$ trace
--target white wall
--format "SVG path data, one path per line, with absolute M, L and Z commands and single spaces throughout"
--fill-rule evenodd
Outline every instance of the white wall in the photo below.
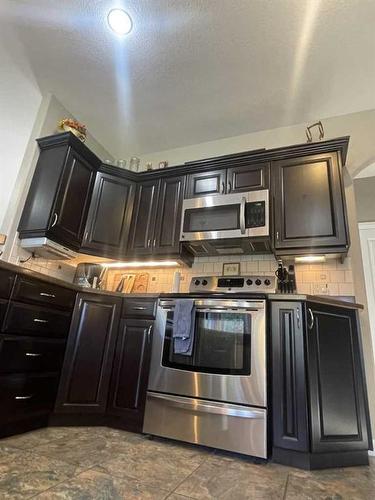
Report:
M 144 169 L 146 162 L 152 162 L 155 169 L 160 161 L 167 160 L 170 166 L 182 164 L 187 161 L 222 155 L 260 148 L 267 148 L 267 149 L 306 142 L 305 129 L 307 124 L 302 123 L 292 126 L 272 129 L 188 146 L 170 150 L 153 153 L 141 156 L 141 164 Z M 325 139 L 335 138 L 340 136 L 351 135 L 347 165 L 352 177 L 368 165 L 375 162 L 375 144 L 373 131 L 375 130 L 375 109 L 362 112 L 333 117 L 323 120 L 323 124 L 325 132 Z M 316 134 L 313 140 L 318 140 Z
M 41 93 L 33 75 L 28 65 L 22 58 L 22 53 L 16 56 L 12 55 L 0 41 L 0 148 L 0 233 L 8 234 L 10 221 L 6 216 L 7 208 L 11 198 L 21 164 L 30 136 L 31 131 L 42 99 Z

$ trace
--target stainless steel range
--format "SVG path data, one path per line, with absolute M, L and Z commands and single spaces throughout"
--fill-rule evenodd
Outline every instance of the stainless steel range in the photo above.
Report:
M 192 296 L 164 298 L 159 301 L 153 340 L 153 346 L 143 432 L 147 433 L 238 452 L 263 458 L 267 458 L 267 408 L 265 300 L 261 293 L 275 291 L 275 276 L 249 276 L 228 278 L 209 277 L 193 278 L 190 290 L 194 293 L 194 325 L 193 346 L 190 356 L 176 352 L 173 330 L 176 300 L 190 300 Z M 242 296 L 230 297 L 231 292 L 245 292 Z

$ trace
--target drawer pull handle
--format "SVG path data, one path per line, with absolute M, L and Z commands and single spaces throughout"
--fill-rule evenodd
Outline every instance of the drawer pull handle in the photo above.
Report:
M 39 357 L 43 355 L 40 353 L 26 352 L 25 355 L 27 357 Z
M 131 309 L 135 310 L 138 310 L 143 311 L 141 310 L 145 310 L 148 308 L 141 306 L 136 306 Z
M 42 292 L 40 292 L 40 296 L 51 297 L 51 298 L 55 298 L 56 296 L 53 294 Z
M 48 320 L 41 319 L 37 318 L 34 318 L 33 321 L 39 323 L 48 323 Z
M 15 398 L 13 399 L 18 400 L 28 400 L 32 398 L 34 396 L 32 395 L 28 395 L 26 396 L 15 396 Z

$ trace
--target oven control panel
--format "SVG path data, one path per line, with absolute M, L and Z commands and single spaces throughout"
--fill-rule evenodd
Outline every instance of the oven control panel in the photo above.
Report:
M 189 292 L 219 292 L 224 293 L 247 292 L 260 293 L 264 292 L 269 293 L 274 293 L 276 290 L 276 279 L 275 275 L 260 276 L 254 275 L 249 276 L 235 276 L 237 277 L 217 276 L 193 277 L 190 284 Z

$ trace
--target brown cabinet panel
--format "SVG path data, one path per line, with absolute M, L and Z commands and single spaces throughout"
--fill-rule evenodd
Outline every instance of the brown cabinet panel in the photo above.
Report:
M 138 183 L 132 221 L 132 225 L 130 233 L 128 253 L 136 255 L 145 255 L 152 254 L 154 237 L 155 224 L 157 213 L 157 204 L 159 188 L 159 180 L 152 180 Z
M 309 439 L 307 397 L 306 389 L 307 381 L 305 369 L 305 344 L 304 339 L 303 304 L 295 302 L 272 302 L 271 306 L 272 322 L 271 332 L 272 336 L 272 395 L 273 433 L 273 446 L 288 449 L 300 451 L 309 451 Z
M 169 177 L 161 179 L 160 191 L 157 212 L 157 216 L 154 240 L 153 239 L 154 253 L 157 254 L 167 255 L 170 254 L 178 254 L 180 245 L 180 234 L 182 210 L 182 205 L 184 194 L 185 180 L 185 176 L 180 176 L 176 177 Z
M 130 430 L 141 431 L 143 422 L 151 349 L 151 338 L 153 322 L 138 319 L 127 319 L 122 321 L 117 340 L 111 383 L 110 397 L 108 408 L 108 413 L 122 417 L 122 424 Z
M 43 371 L 56 372 L 60 371 L 64 355 L 65 345 L 64 341 L 41 339 L 33 337 L 21 337 L 0 335 L 0 373 L 28 372 Z
M 12 300 L 17 301 L 38 304 L 53 307 L 71 310 L 74 304 L 76 293 L 75 291 L 50 283 L 24 276 L 18 275 L 15 284 L 12 295 Z
M 70 148 L 66 161 L 61 182 L 57 195 L 55 204 L 52 212 L 48 231 L 48 235 L 67 243 L 73 248 L 79 249 L 83 236 L 90 199 L 94 180 L 94 169 L 87 161 L 72 149 Z
M 29 305 L 15 302 L 11 302 L 8 308 L 3 326 L 3 332 L 19 335 L 26 335 L 42 337 L 63 338 L 67 336 L 69 330 L 71 314 L 68 312 L 59 311 L 35 305 Z
M 275 249 L 298 249 L 303 248 L 307 251 L 314 248 L 334 246 L 344 247 L 348 244 L 343 189 L 339 161 L 336 153 L 310 156 L 275 162 L 272 166 L 273 176 Z
M 126 254 L 126 250 L 133 206 L 134 198 L 135 183 L 121 177 L 105 173 L 99 172 L 97 174 L 88 216 L 83 243 L 83 250 L 88 250 L 98 255 L 112 257 L 120 257 Z
M 368 437 L 366 417 L 366 401 L 360 353 L 360 341 L 355 311 L 316 304 L 308 304 L 308 315 L 309 325 L 307 337 L 308 341 L 308 360 L 309 366 L 311 421 L 312 431 L 312 451 L 319 452 L 330 452 L 356 450 L 368 450 Z
M 36 375 L 17 374 L 17 375 L 0 376 L 0 423 L 6 423 L 40 414 L 49 413 L 52 409 L 55 401 L 58 378 L 56 375 Z
M 0 269 L 0 297 L 5 299 L 9 298 L 12 290 L 13 285 L 15 278 L 15 273 L 8 271 L 4 269 Z
M 212 170 L 207 172 L 195 173 L 188 175 L 186 192 L 185 197 L 187 198 L 191 198 L 225 193 L 226 189 L 227 172 L 226 169 L 220 169 L 218 170 Z
M 71 413 L 103 413 L 105 410 L 115 342 L 121 309 L 121 299 L 116 297 L 96 296 L 89 294 L 78 294 L 76 305 L 73 315 L 62 372 L 56 407 L 56 412 Z
M 227 193 L 238 192 L 245 192 L 254 190 L 267 189 L 269 186 L 269 181 L 270 163 L 260 163 L 258 164 L 252 164 L 244 166 L 239 166 L 227 169 Z

